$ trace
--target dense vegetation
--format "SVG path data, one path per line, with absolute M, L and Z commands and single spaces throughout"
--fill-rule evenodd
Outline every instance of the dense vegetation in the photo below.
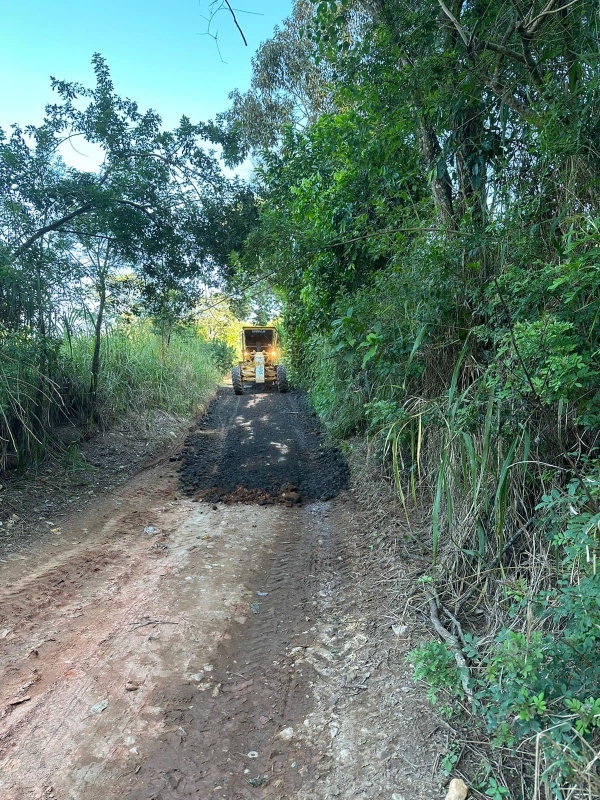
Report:
M 260 290 L 267 294 L 259 320 L 281 303 L 291 373 L 336 437 L 368 436 L 401 499 L 408 519 L 426 519 L 430 568 L 422 578 L 422 606 L 440 636 L 411 654 L 416 677 L 428 681 L 430 696 L 443 712 L 489 733 L 491 748 L 468 776 L 479 795 L 494 798 L 580 798 L 600 795 L 600 579 L 597 562 L 600 531 L 600 387 L 598 363 L 600 344 L 600 86 L 597 6 L 589 0 L 508 0 L 504 3 L 439 0 L 296 0 L 292 17 L 256 53 L 251 90 L 231 94 L 231 107 L 216 123 L 194 124 L 184 117 L 175 131 L 162 131 L 159 115 L 117 95 L 102 57 L 95 56 L 96 86 L 91 89 L 54 79 L 58 102 L 47 109 L 45 124 L 0 134 L 0 465 L 40 456 L 58 421 L 104 422 L 142 405 L 190 411 L 190 396 L 201 391 L 232 358 L 225 339 L 231 318 L 218 297 L 200 319 L 197 305 L 205 287 L 220 283 L 241 315 Z M 58 155 L 62 143 L 81 138 L 102 148 L 103 162 L 95 173 L 70 169 Z M 258 165 L 253 186 L 225 179 L 211 145 L 219 145 L 230 164 L 252 153 Z M 442 763 L 451 772 L 462 750 L 460 739 Z
M 161 408 L 177 413 L 191 412 L 231 361 L 218 303 L 213 302 L 214 314 L 199 315 L 198 306 L 218 267 L 228 264 L 228 254 L 241 241 L 256 214 L 252 193 L 239 182 L 224 179 L 219 161 L 207 145 L 214 141 L 226 150 L 230 143 L 211 124 L 193 124 L 183 116 L 176 131 L 162 131 L 160 117 L 153 111 L 142 113 L 134 102 L 120 97 L 115 91 L 106 63 L 98 54 L 92 59 L 97 83 L 92 89 L 53 79 L 58 103 L 47 108 L 43 125 L 0 131 L 0 469 L 34 461 L 44 455 L 56 424 L 77 424 L 85 431 L 120 417 L 132 409 Z M 80 171 L 66 165 L 59 152 L 66 142 L 75 148 L 81 140 L 101 151 L 101 165 L 94 171 Z
M 496 3 L 435 0 L 338 0 L 318 2 L 296 1 L 293 16 L 256 55 L 251 91 L 232 95 L 233 105 L 222 121 L 259 160 L 256 183 L 262 214 L 241 255 L 244 271 L 268 282 L 283 303 L 290 364 L 296 383 L 310 390 L 315 407 L 337 436 L 368 435 L 379 448 L 409 515 L 419 506 L 429 519 L 431 568 L 423 580 L 424 607 L 446 634 L 411 655 L 417 676 L 429 682 L 432 699 L 450 714 L 461 708 L 488 728 L 501 770 L 484 761 L 472 782 L 487 797 L 597 797 L 600 720 L 600 580 L 597 567 L 600 521 L 599 453 L 600 237 L 600 80 L 597 6 L 588 0 Z M 459 751 L 444 762 L 451 769 Z

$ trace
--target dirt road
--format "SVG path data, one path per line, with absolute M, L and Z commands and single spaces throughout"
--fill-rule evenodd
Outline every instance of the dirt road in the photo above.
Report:
M 142 473 L 84 513 L 73 514 L 34 551 L 2 565 L 0 599 L 0 800 L 123 798 L 131 800 L 344 797 L 439 798 L 436 764 L 447 737 L 414 690 L 403 665 L 404 644 L 392 640 L 387 621 L 377 629 L 356 583 L 360 522 L 348 486 L 348 471 L 339 453 L 328 446 L 300 396 L 253 393 L 238 397 L 222 389 L 202 422 L 191 431 L 177 462 L 166 461 Z

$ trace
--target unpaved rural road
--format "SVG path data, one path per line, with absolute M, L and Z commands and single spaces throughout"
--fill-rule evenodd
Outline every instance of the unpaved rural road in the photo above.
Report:
M 83 800 L 106 798 L 131 800 L 348 797 L 437 798 L 436 758 L 444 737 L 433 717 L 384 671 L 381 693 L 363 701 L 372 671 L 344 677 L 346 692 L 335 692 L 332 674 L 351 669 L 353 647 L 366 647 L 359 620 L 347 620 L 341 598 L 352 581 L 350 544 L 356 525 L 347 469 L 339 453 L 324 445 L 316 420 L 308 413 L 301 396 L 254 392 L 238 397 L 222 389 L 205 417 L 190 433 L 179 461 L 154 465 L 85 513 L 73 514 L 29 555 L 3 564 L 0 573 L 0 800 Z M 361 760 L 361 748 L 368 744 L 374 758 Z M 363 705 L 343 713 L 352 697 Z M 409 682 L 399 666 L 401 683 Z

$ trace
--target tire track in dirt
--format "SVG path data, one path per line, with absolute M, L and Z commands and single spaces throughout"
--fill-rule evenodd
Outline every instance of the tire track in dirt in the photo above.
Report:
M 335 583 L 334 538 L 317 533 L 329 506 L 323 502 L 288 511 L 274 545 L 275 551 L 257 578 L 252 602 L 220 641 L 209 673 L 198 683 L 201 693 L 187 682 L 179 686 L 164 711 L 171 729 L 159 739 L 127 796 L 128 800 L 148 800 L 152 798 L 251 798 L 280 798 L 293 797 L 322 754 L 320 750 L 297 752 L 296 738 L 310 707 L 314 680 L 319 676 L 303 656 L 313 639 L 314 619 L 321 603 L 320 596 Z M 265 392 L 252 392 L 240 397 L 222 390 L 199 425 L 188 436 L 180 472 L 185 489 L 213 502 L 241 487 L 274 495 L 291 486 L 306 496 L 333 496 L 348 484 L 348 470 L 339 452 L 325 443 L 322 432 L 301 395 L 281 395 Z
M 231 614 L 248 613 L 247 589 L 238 581 L 253 580 L 274 535 L 264 520 L 256 524 L 264 535 L 235 534 L 259 514 L 241 507 L 220 515 L 188 502 L 166 504 L 168 508 L 150 506 L 135 523 L 135 533 L 123 522 L 132 516 L 126 509 L 105 525 L 102 542 L 38 570 L 14 583 L 10 591 L 23 599 L 24 625 L 16 618 L 0 659 L 4 702 L 24 687 L 33 667 L 40 679 L 28 691 L 32 700 L 17 706 L 0 721 L 0 797 L 4 800 L 34 800 L 48 796 L 68 800 L 123 797 L 130 784 L 126 774 L 134 772 L 157 733 L 172 726 L 165 709 L 172 707 L 174 679 L 199 671 L 212 657 L 215 642 L 225 637 Z M 68 603 L 59 602 L 36 617 L 34 587 L 54 582 L 60 569 L 63 575 L 80 578 L 82 568 L 89 575 Z M 123 561 L 106 565 L 101 552 L 110 542 L 115 550 L 120 538 Z M 160 522 L 162 533 L 148 538 L 140 525 Z M 90 713 L 91 706 L 105 697 L 111 702 L 98 717 Z M 138 681 L 140 689 L 132 694 L 123 690 L 128 678 Z M 32 643 L 42 639 L 37 655 L 31 656 Z M 196 677 L 186 683 L 198 695 Z M 94 560 L 103 567 L 95 572 Z M 222 568 L 224 580 L 221 584 L 218 575 Z M 141 754 L 134 742 L 141 742 Z
M 332 565 L 337 563 L 332 540 L 326 541 L 318 533 L 318 520 L 328 510 L 328 504 L 320 503 L 301 509 L 290 510 L 275 545 L 275 552 L 256 579 L 254 599 L 250 605 L 250 618 L 230 629 L 228 638 L 222 638 L 200 693 L 188 684 L 179 686 L 165 711 L 170 726 L 176 728 L 160 738 L 144 763 L 135 787 L 126 796 L 127 800 L 144 800 L 170 798 L 220 798 L 234 800 L 259 797 L 263 800 L 292 798 L 323 757 L 321 749 L 298 748 L 297 737 L 312 704 L 312 685 L 319 675 L 303 656 L 314 639 L 315 616 L 319 613 L 319 597 L 338 577 Z
M 377 767 L 362 764 L 363 724 L 377 729 L 385 702 L 358 656 L 368 637 L 360 631 L 360 610 L 355 590 L 357 529 L 350 495 L 283 508 L 184 500 L 167 467 L 160 465 L 137 477 L 88 516 L 75 515 L 39 556 L 4 566 L 1 571 L 8 579 L 0 593 L 7 634 L 0 642 L 0 683 L 5 701 L 27 690 L 31 700 L 10 708 L 0 719 L 0 800 L 279 800 L 354 797 L 360 785 L 362 797 L 390 799 L 402 752 L 411 745 L 398 737 L 383 781 Z M 239 397 L 223 390 L 201 424 L 190 431 L 181 465 L 182 482 L 188 492 L 214 491 L 215 498 L 238 486 L 259 487 L 271 497 L 291 482 L 307 497 L 339 493 L 349 480 L 340 453 L 329 447 L 300 395 L 249 393 Z M 360 705 L 365 682 L 369 681 L 369 704 Z M 406 716 L 394 725 L 412 725 L 407 701 Z M 376 733 L 378 743 L 389 737 L 385 727 Z M 91 709 L 104 699 L 109 702 L 99 714 Z M 352 662 L 353 672 L 339 684 Z M 431 800 L 420 792 L 412 796 Z

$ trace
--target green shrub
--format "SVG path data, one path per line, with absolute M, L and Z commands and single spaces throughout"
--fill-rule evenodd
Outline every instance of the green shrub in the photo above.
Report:
M 584 771 L 589 758 L 588 743 L 592 749 L 600 743 L 600 532 L 600 513 L 589 507 L 599 499 L 597 465 L 591 464 L 587 477 L 572 480 L 563 493 L 554 488 L 538 505 L 538 526 L 550 545 L 558 566 L 555 584 L 528 597 L 512 596 L 505 611 L 508 625 L 502 628 L 491 643 L 486 645 L 473 636 L 467 636 L 466 655 L 471 659 L 474 700 L 472 710 L 484 719 L 495 746 L 513 748 L 539 735 L 541 752 L 545 759 L 542 777 L 559 799 L 565 796 L 561 788 L 573 781 Z M 410 653 L 409 658 L 414 666 L 414 676 L 427 682 L 429 700 L 439 706 L 438 695 L 463 699 L 456 664 L 443 643 L 433 642 Z M 442 704 L 441 710 L 447 714 L 449 706 Z
M 454 699 L 464 700 L 465 695 L 461 683 L 458 667 L 454 658 L 442 642 L 434 641 L 422 645 L 408 654 L 408 659 L 413 665 L 413 676 L 415 681 L 422 680 L 427 683 L 427 699 L 444 715 L 450 717 L 453 712 L 452 705 L 448 701 Z

